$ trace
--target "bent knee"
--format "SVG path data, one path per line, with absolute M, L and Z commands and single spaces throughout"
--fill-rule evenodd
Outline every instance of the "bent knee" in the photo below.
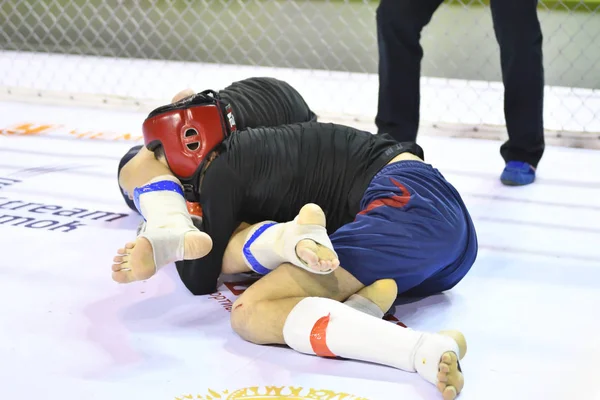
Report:
M 244 340 L 257 344 L 261 344 L 258 333 L 253 328 L 256 324 L 253 323 L 253 319 L 256 319 L 256 304 L 251 301 L 245 301 L 241 298 L 234 302 L 230 317 L 230 323 L 233 330 L 235 332 Z

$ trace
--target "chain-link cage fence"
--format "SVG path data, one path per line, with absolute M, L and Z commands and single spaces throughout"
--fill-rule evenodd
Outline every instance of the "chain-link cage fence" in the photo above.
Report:
M 270 75 L 286 79 L 296 86 L 315 110 L 372 118 L 376 113 L 378 59 L 375 14 L 379 1 L 359 0 L 284 1 L 266 0 L 108 0 L 0 0 L 0 85 L 5 94 L 25 89 L 39 96 L 55 93 L 67 94 L 74 99 L 83 94 L 97 95 L 106 102 L 112 97 L 163 102 L 184 87 L 219 89 L 234 80 L 254 75 Z M 421 113 L 422 120 L 457 123 L 504 125 L 499 50 L 493 31 L 489 7 L 480 0 L 453 0 L 442 4 L 423 33 L 421 42 L 424 49 Z M 544 60 L 546 89 L 545 112 L 546 128 L 573 131 L 600 132 L 600 0 L 540 2 L 538 9 L 544 37 Z

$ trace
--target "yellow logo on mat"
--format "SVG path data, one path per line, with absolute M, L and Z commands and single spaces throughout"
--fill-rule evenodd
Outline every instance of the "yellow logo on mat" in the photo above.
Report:
M 209 389 L 206 395 L 185 395 L 174 398 L 176 400 L 273 400 L 277 399 L 292 400 L 368 400 L 368 399 L 350 394 L 321 389 L 305 389 L 301 387 L 271 386 L 260 387 L 256 386 L 231 391 L 227 390 L 220 392 Z

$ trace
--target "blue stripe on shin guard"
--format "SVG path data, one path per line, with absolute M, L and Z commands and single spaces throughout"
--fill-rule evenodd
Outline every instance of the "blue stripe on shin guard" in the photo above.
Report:
M 133 198 L 136 208 L 142 216 L 143 216 L 139 201 L 140 196 L 146 193 L 158 191 L 170 191 L 179 193 L 183 198 L 184 194 L 183 190 L 179 184 L 173 181 L 168 180 L 164 180 L 145 185 L 134 189 L 134 194 Z
M 243 247 L 243 253 L 246 259 L 249 263 L 253 271 L 262 275 L 268 274 L 271 270 L 265 267 L 255 258 L 250 249 L 250 247 L 259 236 L 267 229 L 277 223 L 266 223 L 257 229 L 246 242 Z

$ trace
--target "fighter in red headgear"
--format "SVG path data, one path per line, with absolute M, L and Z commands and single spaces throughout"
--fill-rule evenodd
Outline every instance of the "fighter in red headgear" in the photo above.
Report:
M 184 185 L 187 201 L 197 201 L 197 189 L 198 175 L 204 162 L 209 154 L 229 135 L 236 130 L 235 120 L 230 105 L 224 103 L 216 92 L 207 90 L 171 104 L 158 108 L 151 112 L 143 124 L 143 133 L 145 145 L 152 152 L 160 146 L 164 149 L 164 153 L 170 169 Z
M 226 122 L 226 128 L 244 130 L 250 128 L 276 126 L 299 122 L 316 121 L 316 115 L 308 106 L 300 93 L 288 83 L 273 78 L 263 77 L 254 77 L 235 82 L 218 92 L 216 97 L 212 91 L 203 92 L 207 97 L 203 99 L 199 96 L 193 99 L 187 97 L 197 92 L 190 89 L 179 92 L 172 101 L 179 104 L 181 99 L 199 105 L 204 101 L 209 106 L 214 100 L 221 109 Z M 122 169 L 133 160 L 144 146 L 138 145 L 131 148 L 120 160 L 118 168 L 118 175 L 120 178 Z M 133 201 L 129 194 L 121 188 L 123 199 L 132 210 L 137 211 Z M 201 215 L 198 203 L 188 202 L 188 210 L 195 215 Z M 158 109 L 152 113 L 166 113 L 174 108 L 167 107 Z M 210 150 L 198 148 L 195 154 L 206 151 L 210 154 Z M 194 139 L 190 138 L 190 143 L 194 143 Z M 228 105 L 223 109 L 224 104 Z

